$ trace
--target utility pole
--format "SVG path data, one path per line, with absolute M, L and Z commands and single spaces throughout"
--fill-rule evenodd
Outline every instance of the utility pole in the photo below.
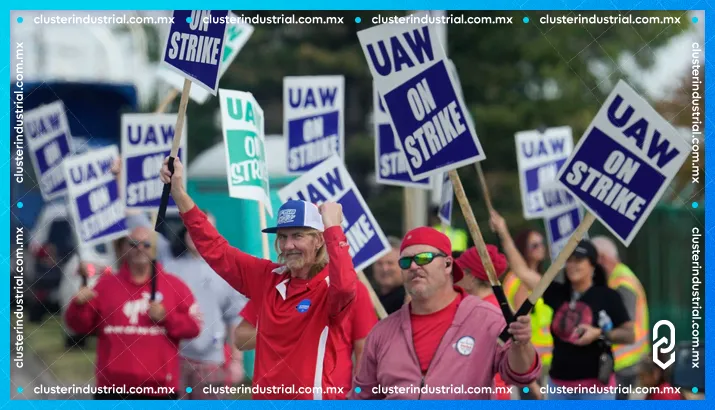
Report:
M 430 191 L 422 189 L 412 188 L 404 188 L 403 199 L 403 234 L 411 229 L 429 224 L 427 216 L 432 204 L 439 204 L 441 200 L 441 177 L 431 179 L 432 188 Z M 447 24 L 436 24 L 439 39 L 446 53 L 447 51 Z M 446 16 L 446 10 L 423 11 L 434 17 Z M 414 14 L 416 12 L 409 12 L 408 15 Z

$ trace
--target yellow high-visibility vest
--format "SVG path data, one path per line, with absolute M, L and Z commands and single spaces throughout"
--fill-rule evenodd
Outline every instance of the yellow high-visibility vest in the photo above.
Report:
M 550 365 L 552 357 L 553 345 L 553 338 L 550 329 L 551 323 L 553 319 L 553 309 L 544 303 L 543 298 L 539 298 L 532 310 L 531 314 L 532 322 L 532 343 L 539 354 L 543 365 Z M 502 285 L 509 303 L 513 311 L 517 311 L 520 306 L 515 306 L 515 297 L 521 282 L 513 272 L 508 272 Z
M 645 292 L 640 282 L 633 272 L 624 263 L 619 263 L 611 274 L 608 281 L 608 286 L 616 291 L 620 287 L 625 287 L 636 295 L 636 304 L 635 317 L 630 319 L 634 320 L 635 340 L 633 344 L 627 345 L 613 345 L 612 348 L 614 356 L 614 370 L 617 371 L 633 366 L 640 362 L 642 358 L 650 353 L 649 322 L 649 314 Z
M 467 250 L 468 240 L 468 236 L 465 231 L 460 229 L 456 229 L 446 225 L 440 224 L 432 227 L 448 236 L 451 242 L 453 252 L 463 252 Z

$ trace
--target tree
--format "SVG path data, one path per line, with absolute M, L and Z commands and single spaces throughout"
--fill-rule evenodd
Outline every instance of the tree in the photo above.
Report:
M 490 185 L 495 206 L 515 225 L 522 225 L 515 152 L 514 132 L 535 128 L 542 124 L 550 126 L 571 125 L 577 140 L 583 132 L 618 79 L 627 77 L 618 64 L 621 55 L 632 55 L 641 69 L 653 64 L 653 53 L 671 37 L 683 31 L 687 24 L 636 25 L 620 24 L 542 24 L 538 22 L 549 12 L 512 12 L 450 11 L 453 16 L 512 17 L 514 24 L 453 24 L 448 27 L 448 54 L 456 64 L 467 101 L 487 156 L 483 165 Z M 401 189 L 382 186 L 374 187 L 370 180 L 374 167 L 373 132 L 369 120 L 372 109 L 372 80 L 355 32 L 372 26 L 372 17 L 407 14 L 403 11 L 351 12 L 234 11 L 237 15 L 265 17 L 287 15 L 321 17 L 344 16 L 344 25 L 256 24 L 253 36 L 221 80 L 221 88 L 251 91 L 265 110 L 267 134 L 282 133 L 282 82 L 284 76 L 342 74 L 346 81 L 346 166 L 387 234 L 401 234 Z M 189 153 L 193 156 L 220 140 L 220 131 L 214 117 L 219 101 L 213 98 L 204 105 L 190 104 L 188 110 Z M 487 218 L 473 166 L 459 170 L 479 221 Z M 633 15 L 663 17 L 681 16 L 682 13 L 639 11 Z M 531 20 L 530 24 L 521 23 L 526 14 Z M 601 16 L 614 14 L 610 12 L 592 12 Z M 599 75 L 595 68 L 600 68 L 607 75 Z M 359 15 L 363 23 L 354 23 Z

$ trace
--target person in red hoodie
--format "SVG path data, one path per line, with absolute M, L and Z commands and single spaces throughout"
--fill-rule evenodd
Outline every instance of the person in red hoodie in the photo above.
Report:
M 455 263 L 460 266 L 465 276 L 457 285 L 461 287 L 468 293 L 490 303 L 499 309 L 499 304 L 493 291 L 479 254 L 476 247 L 471 247 L 459 256 Z M 500 253 L 496 247 L 492 245 L 487 245 L 487 250 L 498 278 L 505 273 L 508 266 L 506 256 Z M 507 388 L 507 385 L 498 373 L 495 376 L 495 386 L 497 387 L 496 400 L 511 400 L 511 396 Z
M 65 313 L 65 319 L 68 326 L 77 333 L 96 333 L 97 339 L 96 386 L 102 389 L 93 397 L 97 400 L 177 399 L 180 378 L 179 357 L 180 340 L 198 337 L 201 325 L 198 309 L 190 289 L 177 277 L 165 272 L 160 264 L 155 264 L 157 276 L 155 301 L 151 301 L 151 260 L 148 252 L 151 246 L 150 238 L 153 233 L 148 227 L 137 227 L 130 233 L 129 241 L 131 248 L 118 272 L 112 275 L 103 275 L 93 288 L 82 287 L 74 297 Z
M 185 191 L 183 180 L 183 166 L 178 159 L 174 160 L 174 173 L 169 171 L 167 157 L 160 173 L 162 182 L 171 184 L 171 195 L 178 207 L 185 225 L 199 253 L 215 272 L 239 292 L 254 302 L 257 312 L 258 331 L 255 352 L 255 368 L 252 389 L 252 399 L 295 400 L 343 399 L 347 393 L 342 385 L 340 364 L 350 360 L 352 349 L 341 348 L 339 340 L 345 332 L 356 295 L 357 277 L 349 251 L 349 245 L 342 229 L 342 207 L 339 203 L 327 202 L 318 207 L 306 201 L 288 201 L 277 211 L 277 226 L 262 231 L 277 234 L 275 245 L 279 253 L 279 263 L 249 255 L 229 245 Z

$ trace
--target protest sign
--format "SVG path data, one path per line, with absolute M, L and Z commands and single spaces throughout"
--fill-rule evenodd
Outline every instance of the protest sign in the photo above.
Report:
M 546 215 L 544 219 L 551 261 L 555 260 L 583 219 L 583 211 L 581 205 L 576 203 L 568 208 L 558 213 Z M 588 235 L 584 235 L 581 239 L 585 239 Z
M 272 208 L 270 199 L 269 180 L 266 162 L 266 158 L 263 111 L 251 93 L 239 91 L 220 89 L 219 93 L 222 123 L 228 174 L 229 197 L 259 201 L 264 205 L 267 212 L 272 216 Z
M 611 93 L 577 145 L 573 153 L 559 172 L 558 179 L 569 191 L 617 237 L 628 246 L 653 209 L 690 152 L 690 146 L 686 140 L 625 82 L 621 80 Z
M 178 114 L 157 114 L 133 113 L 122 115 L 121 124 L 122 169 L 121 180 L 122 194 L 126 208 L 147 211 L 156 211 L 160 205 L 164 185 L 160 180 L 159 175 L 164 159 L 170 155 Z M 178 157 L 183 163 L 187 163 L 187 140 L 186 126 L 184 119 Z M 177 211 L 176 205 L 173 198 L 169 197 L 167 210 Z
M 173 20 L 163 54 L 162 65 L 190 80 L 215 96 L 217 92 L 220 73 L 220 65 L 224 50 L 228 10 L 175 10 L 173 14 Z
M 303 77 L 284 77 L 283 85 L 284 131 L 288 145 L 288 172 L 294 175 L 306 172 L 334 154 L 344 159 L 344 107 L 345 89 L 343 76 L 305 76 Z
M 63 170 L 67 184 L 67 189 L 69 208 L 75 231 L 81 244 L 89 246 L 102 242 L 110 241 L 128 234 L 125 221 L 125 207 L 119 192 L 119 187 L 114 174 L 111 171 L 112 164 L 119 156 L 117 145 L 107 147 L 90 151 L 84 154 L 67 158 L 63 162 Z
M 544 132 L 537 130 L 522 131 L 515 134 L 516 149 L 523 211 L 525 219 L 541 218 L 545 216 L 544 209 L 544 200 L 541 188 L 546 184 L 554 183 L 559 170 L 573 150 L 573 140 L 571 127 L 566 126 L 545 129 Z
M 429 177 L 418 181 L 413 181 L 407 169 L 407 160 L 403 152 L 400 150 L 398 141 L 392 127 L 389 116 L 386 112 L 376 86 L 373 89 L 373 120 L 374 124 L 376 177 L 377 183 L 387 185 L 427 189 L 431 187 Z
M 451 219 L 453 208 L 453 202 L 454 196 L 453 187 L 448 173 L 444 173 L 442 180 L 441 199 L 439 209 L 438 216 L 443 224 L 451 225 Z
M 24 129 L 28 147 L 30 150 L 31 160 L 42 196 L 46 202 L 66 194 L 67 186 L 61 166 L 63 160 L 71 155 L 71 135 L 63 101 L 56 101 L 50 104 L 44 105 L 24 113 Z
M 290 200 L 304 200 L 317 205 L 330 201 L 341 203 L 343 212 L 343 228 L 349 244 L 349 250 L 356 271 L 362 270 L 390 251 L 390 247 L 385 236 L 351 178 L 340 157 L 333 155 L 279 191 L 278 195 L 282 202 Z
M 436 26 L 425 23 L 410 24 L 384 24 L 357 32 L 358 36 L 379 93 L 383 96 L 386 110 L 400 143 L 400 150 L 405 154 L 411 179 L 416 180 L 459 168 L 464 165 L 485 159 L 485 155 L 471 123 L 465 119 L 466 107 L 459 95 L 455 81 L 448 68 L 445 53 L 436 33 Z
M 219 79 L 221 78 L 247 42 L 254 31 L 254 27 L 247 23 L 239 22 L 237 16 L 233 13 L 229 11 L 229 19 L 226 30 L 224 42 L 224 47 L 219 67 Z M 171 70 L 161 67 L 158 72 L 159 76 L 165 81 L 177 90 L 182 90 L 184 77 Z M 209 97 L 210 93 L 203 88 L 196 87 L 192 87 L 190 91 L 190 98 L 200 104 L 204 104 Z

